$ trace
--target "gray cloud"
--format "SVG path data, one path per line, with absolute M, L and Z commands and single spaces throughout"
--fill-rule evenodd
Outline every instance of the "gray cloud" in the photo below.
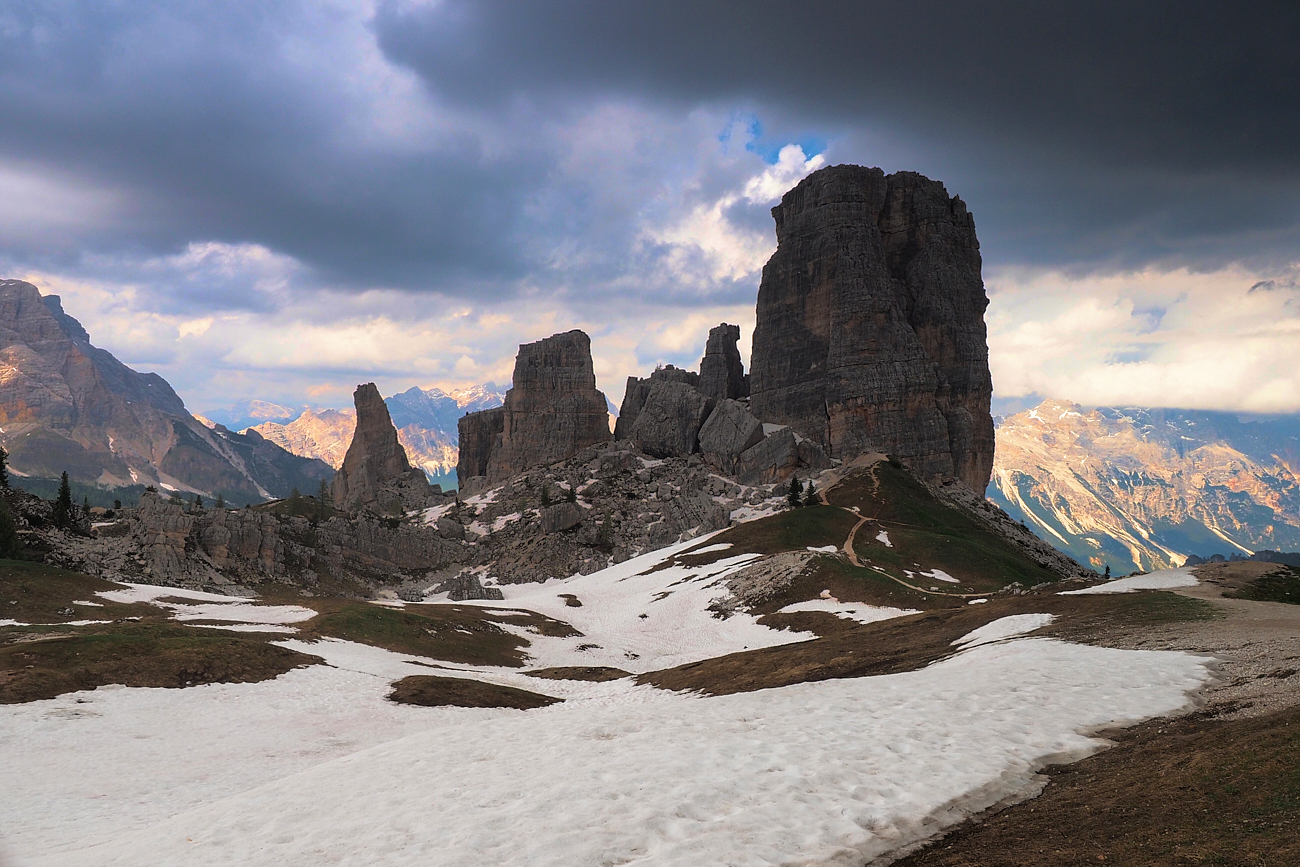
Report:
M 1293 261 L 1300 227 L 1300 110 L 1300 7 L 1281 3 L 1028 3 L 855 2 L 792 4 L 771 0 L 700 3 L 680 0 L 634 5 L 582 0 L 543 4 L 450 1 L 436 6 L 383 5 L 375 25 L 387 55 L 417 71 L 446 100 L 503 105 L 523 97 L 562 103 L 623 93 L 676 106 L 742 100 L 761 105 L 789 130 L 815 130 L 836 139 L 835 159 L 874 161 L 866 132 L 886 132 L 900 143 L 890 157 L 941 178 L 973 204 L 987 250 L 1002 261 L 1136 265 L 1148 262 L 1213 264 L 1236 259 Z
M 1206 268 L 1237 259 L 1265 269 L 1293 262 L 1300 245 L 1300 79 L 1300 8 L 1285 4 L 1047 4 L 684 2 L 633 4 L 572 0 L 545 3 L 450 1 L 436 4 L 381 2 L 372 21 L 347 4 L 8 2 L 0 10 L 0 165 L 49 179 L 60 208 L 80 189 L 97 191 L 94 211 L 7 237 L 4 258 L 34 268 L 141 284 L 168 310 L 275 309 L 286 293 L 385 287 L 483 300 L 547 292 L 568 298 L 626 296 L 663 304 L 728 303 L 753 295 L 752 276 L 684 282 L 674 267 L 704 271 L 698 254 L 646 239 L 645 227 L 733 191 L 786 141 L 828 141 L 827 159 L 915 169 L 942 179 L 973 206 L 988 262 L 1089 270 L 1161 265 Z M 232 274 L 183 260 L 189 244 L 208 241 L 265 247 L 298 263 L 276 295 L 255 274 Z M 715 158 L 727 117 L 753 118 L 763 129 L 744 157 Z M 771 232 L 766 206 L 738 199 L 723 210 L 738 231 Z M 37 193 L 10 208 L 40 208 Z

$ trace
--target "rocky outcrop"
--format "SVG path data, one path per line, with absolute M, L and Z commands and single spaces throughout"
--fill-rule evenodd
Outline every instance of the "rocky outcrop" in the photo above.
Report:
M 763 425 L 738 400 L 724 399 L 718 403 L 699 432 L 699 447 L 707 462 L 726 473 L 734 471 L 737 461 L 744 452 L 760 443 L 764 437 Z
M 468 559 L 465 545 L 445 539 L 421 525 L 403 524 L 365 514 L 347 517 L 318 509 L 308 497 L 298 502 L 308 514 L 293 514 L 289 501 L 254 508 L 195 510 L 147 491 L 123 519 L 84 537 L 63 534 L 46 561 L 111 580 L 214 589 L 234 594 L 267 581 L 287 582 L 309 590 L 329 581 L 333 593 L 344 589 L 356 592 L 422 579 Z
M 352 441 L 332 485 L 331 493 L 335 506 L 349 510 L 368 508 L 372 510 L 398 513 L 427 506 L 435 494 L 423 472 L 411 466 L 401 445 L 387 407 L 374 383 L 359 385 L 354 394 L 357 422 Z
M 597 390 L 588 336 L 580 330 L 574 330 L 520 346 L 513 375 L 513 383 L 500 409 L 465 415 L 460 422 L 460 455 L 457 467 L 462 489 L 468 491 L 532 468 L 564 460 L 586 447 L 611 440 L 605 396 Z
M 764 268 L 758 299 L 750 374 L 751 410 L 762 421 L 786 424 L 824 448 L 831 457 L 845 459 L 871 450 L 894 454 L 923 476 L 955 477 L 981 493 L 989 481 L 993 458 L 993 425 L 989 410 L 991 391 L 984 312 L 987 304 L 973 219 L 961 199 L 949 196 L 941 183 L 907 171 L 886 176 L 880 169 L 836 165 L 808 175 L 773 210 L 779 247 Z
M 400 442 L 413 466 L 423 469 L 431 483 L 443 483 L 444 488 L 454 486 L 458 455 L 458 420 L 466 412 L 473 412 L 501 405 L 504 395 L 493 383 L 447 392 L 436 389 L 413 388 L 385 399 Z M 306 410 L 288 423 L 269 421 L 249 428 L 294 454 L 323 460 L 336 470 L 341 466 L 356 425 L 355 410 L 349 409 Z
M 136 372 L 90 342 L 90 336 L 77 320 L 65 313 L 57 296 L 42 296 L 36 286 L 19 280 L 0 280 L 0 442 L 8 451 L 10 468 L 28 477 L 57 479 L 66 469 L 71 480 L 113 487 L 154 484 L 212 495 L 220 493 L 232 501 L 258 501 L 274 496 L 287 496 L 294 487 L 310 491 L 333 474 L 323 463 L 297 457 L 258 436 L 239 435 L 218 426 L 211 430 L 188 412 L 180 398 L 160 376 Z
M 745 376 L 738 345 L 740 334 L 740 326 L 724 323 L 710 330 L 704 355 L 700 364 L 699 390 L 706 397 L 716 402 L 724 400 L 747 397 L 749 393 L 749 384 Z
M 637 416 L 628 437 L 644 452 L 654 457 L 687 457 L 699 450 L 698 434 L 713 408 L 713 402 L 685 382 L 658 381 L 653 383 L 645 402 Z
M 642 379 L 632 376 L 628 378 L 624 396 L 616 422 L 614 434 L 615 439 L 622 440 L 631 438 L 632 429 L 648 399 L 651 391 L 656 383 L 682 383 L 698 391 L 700 379 L 700 374 L 668 365 L 657 369 L 648 378 Z

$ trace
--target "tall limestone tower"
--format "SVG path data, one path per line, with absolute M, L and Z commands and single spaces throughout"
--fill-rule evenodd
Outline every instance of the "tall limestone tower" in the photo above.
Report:
M 960 198 L 950 197 L 942 184 L 910 171 L 886 175 L 881 169 L 844 165 L 825 168 L 805 177 L 773 210 L 779 247 L 764 268 L 758 298 L 751 364 L 750 390 L 753 414 L 765 422 L 786 423 L 839 459 L 874 450 L 895 455 L 922 475 L 956 477 L 981 494 L 990 480 L 994 446 L 986 328 L 983 317 L 987 303 L 973 218 Z

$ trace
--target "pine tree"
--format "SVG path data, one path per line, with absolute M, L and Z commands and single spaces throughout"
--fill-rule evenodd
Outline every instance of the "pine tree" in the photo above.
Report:
M 214 505 L 217 510 L 222 510 L 226 508 L 224 498 L 221 492 L 218 492 Z
M 61 480 L 54 506 L 52 520 L 56 527 L 63 529 L 67 528 L 72 524 L 73 507 L 68 473 L 64 471 L 61 476 Z
M 814 506 L 820 503 L 818 497 L 813 481 L 809 480 L 804 494 L 803 501 L 803 506 Z
M 802 486 L 797 477 L 792 476 L 786 498 L 789 508 L 797 508 L 801 506 L 803 502 L 802 497 Z
M 0 558 L 11 559 L 17 559 L 22 546 L 15 523 L 5 503 L 0 500 Z
M 194 511 L 202 511 L 204 506 L 202 496 L 196 493 L 193 504 Z
M 1103 577 L 1108 580 L 1111 578 L 1111 570 L 1109 565 L 1106 565 Z
M 7 462 L 9 455 L 6 449 L 0 446 L 0 488 L 8 490 L 10 486 L 8 473 Z
M 327 480 L 321 479 L 318 487 L 317 498 L 321 504 L 332 504 L 332 496 L 330 484 Z

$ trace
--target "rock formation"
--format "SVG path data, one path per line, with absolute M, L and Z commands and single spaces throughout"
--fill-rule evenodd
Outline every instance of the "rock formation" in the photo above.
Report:
M 728 399 L 746 398 L 749 393 L 749 383 L 744 374 L 743 365 L 737 345 L 740 337 L 740 326 L 724 323 L 710 330 L 704 355 L 701 360 L 699 390 L 706 397 L 716 402 Z
M 759 294 L 751 364 L 751 411 L 764 422 L 783 423 L 823 447 L 831 457 L 845 459 L 870 450 L 894 454 L 924 476 L 956 477 L 981 493 L 989 481 L 993 458 L 993 426 L 989 408 L 992 391 L 983 314 L 987 304 L 973 219 L 960 199 L 949 196 L 941 183 L 907 171 L 887 176 L 879 169 L 836 165 L 808 175 L 773 210 L 779 247 L 764 268 Z
M 653 371 L 650 377 L 643 379 L 632 376 L 628 377 L 624 396 L 615 425 L 614 435 L 615 439 L 622 440 L 630 438 L 632 429 L 656 382 L 682 383 L 698 390 L 701 376 L 697 373 L 667 365 Z
M 611 439 L 605 395 L 597 389 L 588 336 L 580 330 L 574 330 L 521 346 L 513 373 L 513 384 L 500 408 L 463 416 L 459 425 L 460 451 L 458 470 L 462 491 L 505 478 L 531 468 L 565 459 L 585 448 Z
M 385 403 L 373 382 L 358 386 L 354 395 L 357 422 L 355 431 L 342 465 L 334 479 L 331 494 L 336 506 L 350 510 L 368 507 L 376 511 L 404 511 L 426 506 L 434 493 L 421 470 L 411 467 Z
M 656 458 L 671 457 L 686 457 L 699 450 L 698 433 L 713 409 L 714 403 L 686 382 L 654 381 L 648 395 L 627 437 L 644 452 Z
M 413 388 L 385 399 L 400 442 L 413 466 L 423 469 L 431 483 L 441 483 L 446 487 L 454 487 L 458 453 L 458 420 L 466 412 L 473 412 L 501 405 L 504 395 L 492 382 L 481 386 L 447 392 L 436 389 Z M 268 421 L 249 428 L 294 454 L 321 459 L 337 470 L 341 465 L 356 426 L 355 410 L 349 409 L 306 410 L 289 422 Z
M 220 493 L 232 501 L 258 501 L 274 496 L 287 496 L 294 487 L 308 492 L 333 474 L 324 463 L 295 456 L 258 436 L 239 435 L 219 426 L 209 429 L 187 411 L 181 399 L 160 375 L 139 373 L 118 361 L 112 354 L 91 344 L 88 332 L 63 310 L 58 296 L 42 296 L 35 286 L 19 280 L 0 280 L 0 443 L 10 452 L 10 467 L 18 474 L 38 478 L 58 478 L 66 469 L 71 480 L 115 487 L 153 484 L 213 495 Z

